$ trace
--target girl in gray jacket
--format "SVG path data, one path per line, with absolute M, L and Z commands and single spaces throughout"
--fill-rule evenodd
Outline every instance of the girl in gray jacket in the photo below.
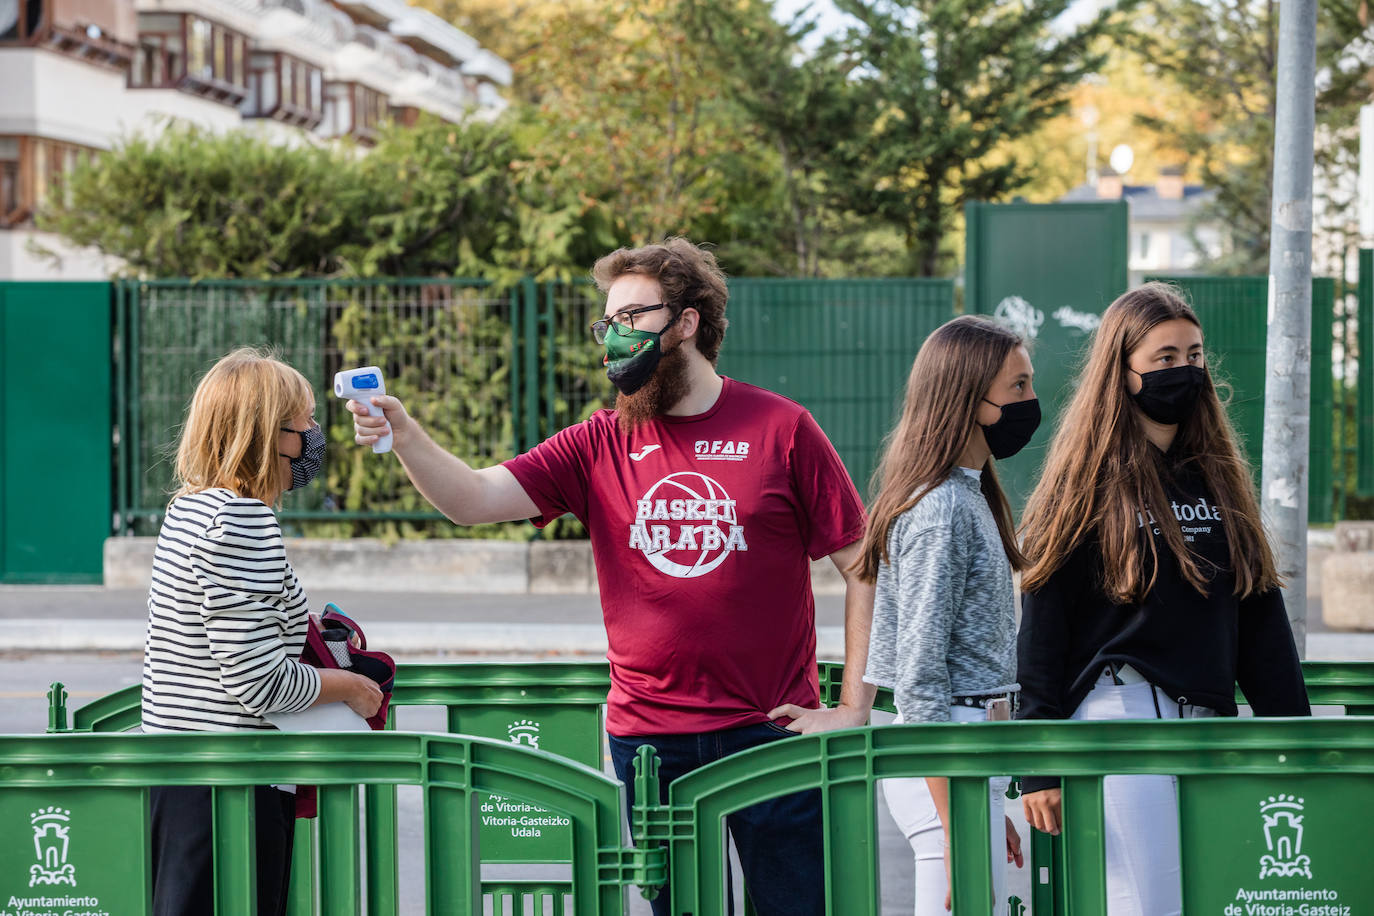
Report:
M 1027 443 L 1041 420 L 1028 353 L 1018 335 L 987 319 L 967 315 L 944 324 L 925 341 L 911 369 L 902 416 L 890 436 L 875 482 L 876 493 L 857 570 L 866 581 L 876 581 L 874 616 L 865 681 L 894 689 L 900 723 L 975 721 L 1005 712 L 1015 699 L 1015 596 L 1011 573 L 1025 562 L 1016 545 L 1010 508 L 996 478 L 993 460 L 1009 458 Z M 888 807 L 911 844 L 916 858 L 916 916 L 935 916 L 949 909 L 948 850 L 949 823 L 948 784 L 945 778 L 908 778 L 883 781 Z M 1021 866 L 1020 839 L 1002 811 L 1007 779 L 990 780 L 996 864 L 1002 853 Z M 994 899 L 971 911 L 1006 912 L 1003 873 L 994 868 Z

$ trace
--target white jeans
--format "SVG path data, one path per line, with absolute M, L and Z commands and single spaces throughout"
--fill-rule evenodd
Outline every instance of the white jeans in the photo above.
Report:
M 944 904 L 948 886 L 944 863 L 944 831 L 924 777 L 884 779 L 880 783 L 889 811 L 912 847 L 915 858 L 915 916 L 948 916 Z M 1006 865 L 1005 794 L 1010 778 L 989 779 L 993 893 L 996 904 L 992 912 L 998 916 L 1006 912 Z M 950 706 L 951 722 L 986 721 L 984 709 L 962 706 Z M 894 724 L 904 721 L 899 714 Z
M 1181 912 L 1181 881 L 1176 777 L 1165 775 L 1106 776 L 1104 778 L 1105 843 L 1107 874 L 1107 911 L 1110 916 L 1178 916 Z M 1101 678 L 1071 717 L 1076 720 L 1167 719 L 1210 717 L 1215 712 L 1204 707 L 1180 706 L 1148 683 L 1113 684 L 1109 675 Z

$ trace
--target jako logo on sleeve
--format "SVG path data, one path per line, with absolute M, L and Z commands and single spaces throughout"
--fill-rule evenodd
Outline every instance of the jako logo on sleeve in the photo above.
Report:
M 695 459 L 700 460 L 714 460 L 743 461 L 749 457 L 750 444 L 746 441 L 724 440 L 697 440 L 695 444 Z

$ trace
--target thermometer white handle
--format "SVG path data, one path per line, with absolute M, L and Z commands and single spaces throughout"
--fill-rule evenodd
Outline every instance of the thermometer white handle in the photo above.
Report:
M 370 402 L 372 397 L 386 394 L 383 373 L 375 365 L 337 372 L 334 381 L 334 388 L 336 396 L 357 401 L 367 407 L 370 415 L 376 417 L 385 416 L 382 408 Z M 393 436 L 388 432 L 373 445 L 373 452 L 379 454 L 391 451 Z

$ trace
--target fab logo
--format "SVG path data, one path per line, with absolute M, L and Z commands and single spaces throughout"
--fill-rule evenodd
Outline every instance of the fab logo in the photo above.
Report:
M 672 577 L 687 579 L 706 575 L 720 566 L 731 553 L 748 549 L 743 526 L 739 524 L 736 502 L 717 481 L 698 472 L 679 472 L 659 480 L 637 501 L 635 522 L 630 526 L 629 548 L 640 550 L 654 568 Z

